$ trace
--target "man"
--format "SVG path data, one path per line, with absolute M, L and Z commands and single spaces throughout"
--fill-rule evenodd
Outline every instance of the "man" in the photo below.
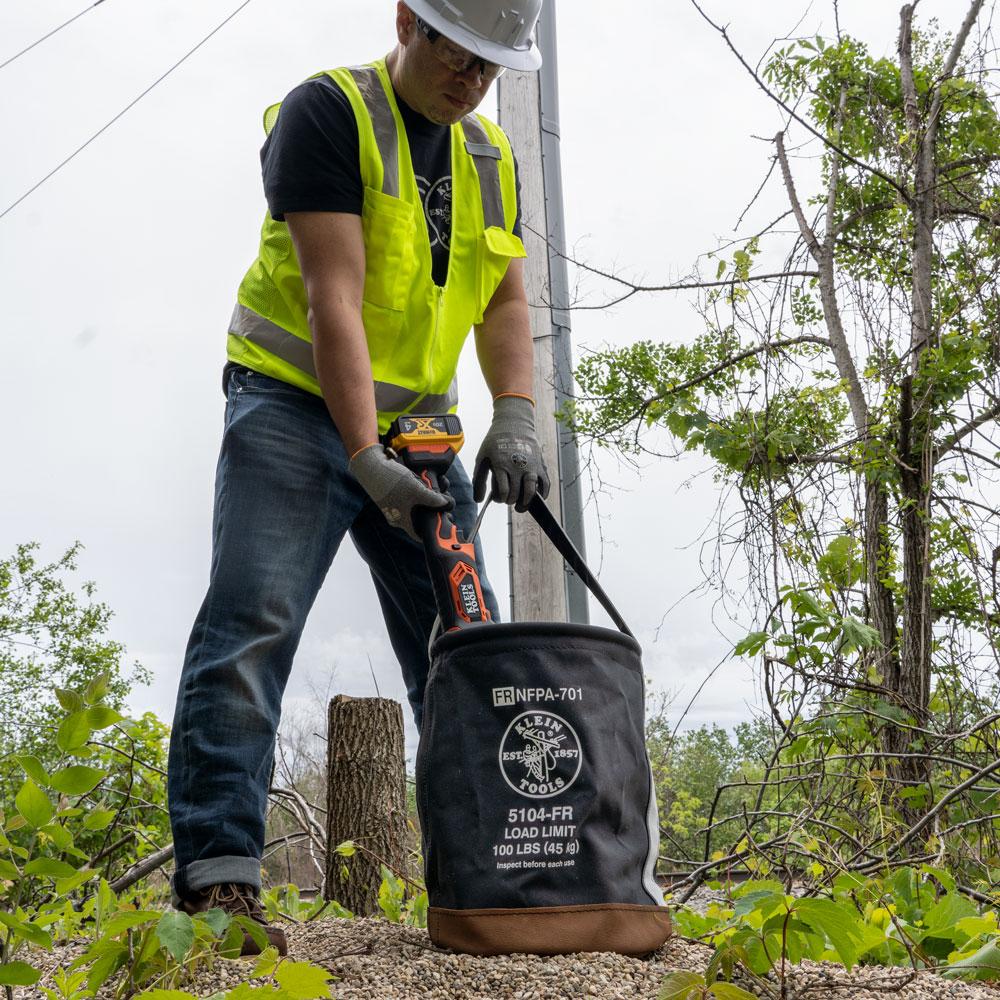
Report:
M 414 509 L 449 507 L 468 536 L 489 481 L 493 498 L 524 511 L 537 490 L 544 497 L 549 485 L 534 430 L 531 334 L 522 274 L 515 165 L 508 141 L 497 126 L 474 113 L 503 67 L 535 71 L 542 61 L 532 36 L 542 0 L 522 0 L 514 10 L 503 0 L 414 0 L 396 5 L 397 47 L 372 65 L 318 74 L 266 113 L 262 165 L 268 206 L 258 258 L 241 284 L 228 340 L 226 423 L 217 471 L 210 584 L 187 647 L 171 737 L 168 788 L 175 849 L 174 904 L 190 914 L 216 906 L 256 919 L 281 953 L 287 953 L 283 931 L 267 925 L 258 899 L 265 810 L 282 695 L 307 614 L 343 537 L 348 531 L 371 572 L 418 727 L 428 666 L 427 645 L 437 611 L 413 521 Z M 474 487 L 458 461 L 449 476 L 451 500 L 433 492 L 387 453 L 380 438 L 399 413 L 436 413 L 455 409 L 455 373 L 461 348 L 472 326 L 482 372 L 494 398 L 494 420 L 478 454 Z M 483 573 L 484 598 L 498 619 L 495 597 Z M 247 936 L 244 955 L 258 950 Z

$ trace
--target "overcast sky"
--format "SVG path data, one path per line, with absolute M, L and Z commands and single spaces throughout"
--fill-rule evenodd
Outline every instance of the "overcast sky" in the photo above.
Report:
M 0 491 L 0 553 L 34 539 L 52 559 L 77 538 L 86 545 L 79 572 L 116 611 L 113 633 L 156 677 L 151 687 L 134 691 L 130 707 L 171 720 L 184 647 L 207 582 L 213 477 L 225 406 L 220 387 L 227 323 L 240 279 L 254 257 L 265 206 L 259 172 L 262 110 L 314 71 L 378 58 L 394 43 L 391 0 L 254 0 L 225 28 L 68 166 L 0 221 L 3 351 L 0 390 L 4 458 Z M 562 0 L 557 8 L 566 223 L 572 253 L 593 265 L 659 283 L 687 274 L 698 256 L 725 239 L 768 169 L 770 146 L 753 136 L 772 136 L 782 125 L 778 114 L 688 2 Z M 652 686 L 676 693 L 675 718 L 715 667 L 686 722 L 732 725 L 750 716 L 759 702 L 751 665 L 726 657 L 741 631 L 714 611 L 711 593 L 680 599 L 700 581 L 699 538 L 716 503 L 715 485 L 699 461 L 646 463 L 639 475 L 600 455 L 596 467 L 610 492 L 588 507 L 588 548 L 601 579 L 642 642 Z M 80 20 L 0 72 L 4 151 L 0 167 L 0 213 L 108 121 L 236 8 L 239 1 L 106 0 Z M 286 714 L 311 704 L 311 690 L 374 695 L 369 657 L 382 694 L 405 699 L 367 572 L 349 542 L 343 547 L 311 617 L 286 695 Z M 574 351 L 644 339 L 691 339 L 702 331 L 689 297 L 640 296 L 613 310 L 574 313 Z M 703 0 L 713 18 L 730 24 L 733 41 L 755 62 L 775 36 L 834 31 L 833 5 L 825 0 Z M 83 8 L 82 0 L 48 0 L 0 7 L 0 62 Z M 899 0 L 840 0 L 840 25 L 884 55 L 895 51 Z M 469 341 L 461 372 L 469 465 L 488 424 L 490 403 Z M 490 578 L 508 608 L 506 517 L 495 508 L 484 529 Z M 745 224 L 746 235 L 785 210 L 780 189 L 772 183 Z M 918 20 L 937 15 L 951 28 L 967 6 L 954 0 L 924 0 Z M 584 277 L 585 304 L 601 302 L 616 291 Z M 807 183 L 814 164 L 796 165 Z

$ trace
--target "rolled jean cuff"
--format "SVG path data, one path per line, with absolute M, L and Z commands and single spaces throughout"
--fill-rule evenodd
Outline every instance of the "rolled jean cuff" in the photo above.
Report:
M 176 871 L 171 879 L 171 899 L 173 907 L 178 907 L 182 899 L 191 899 L 197 891 L 213 885 L 225 883 L 234 883 L 250 885 L 259 892 L 261 888 L 261 864 L 258 859 L 238 856 L 223 856 L 214 858 L 200 859 Z

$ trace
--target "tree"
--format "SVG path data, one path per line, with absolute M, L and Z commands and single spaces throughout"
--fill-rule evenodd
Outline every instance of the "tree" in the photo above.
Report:
M 19 545 L 13 555 L 0 561 L 0 699 L 0 784 L 6 779 L 3 762 L 15 751 L 35 756 L 45 765 L 57 752 L 52 741 L 61 714 L 54 689 L 82 689 L 102 674 L 109 678 L 105 704 L 120 710 L 133 685 L 149 683 L 150 673 L 138 664 L 126 667 L 124 646 L 107 636 L 113 614 L 108 606 L 95 600 L 96 586 L 84 582 L 77 595 L 65 578 L 77 569 L 77 559 L 82 547 L 78 542 L 53 563 L 39 563 L 37 543 Z M 0 785 L 0 799 L 4 798 L 4 788 Z
M 781 181 L 788 212 L 720 261 L 713 281 L 697 278 L 674 287 L 700 287 L 705 331 L 686 344 L 644 342 L 584 358 L 576 373 L 583 394 L 566 415 L 580 435 L 625 454 L 657 453 L 657 430 L 669 432 L 679 453 L 692 450 L 709 456 L 744 510 L 739 544 L 750 562 L 752 608 L 758 627 L 737 652 L 762 658 L 773 723 L 785 746 L 796 739 L 796 721 L 805 707 L 827 704 L 832 693 L 864 706 L 877 731 L 885 771 L 895 779 L 895 792 L 915 792 L 929 780 L 929 749 L 940 749 L 938 731 L 956 733 L 971 705 L 980 719 L 996 692 L 1000 516 L 988 493 L 1000 464 L 995 432 L 1000 406 L 1000 299 L 997 223 L 1000 219 L 1000 128 L 985 45 L 972 40 L 984 3 L 972 0 L 952 38 L 914 30 L 914 3 L 901 8 L 896 60 L 877 57 L 848 35 L 800 39 L 776 50 L 759 73 L 737 50 L 727 31 L 700 12 L 783 113 L 768 177 Z M 821 186 L 810 199 L 799 195 L 793 152 L 801 141 L 822 157 Z M 901 818 L 912 825 L 921 814 L 912 801 L 895 796 Z M 779 226 L 787 218 L 794 224 L 791 240 Z M 760 262 L 782 261 L 762 274 Z

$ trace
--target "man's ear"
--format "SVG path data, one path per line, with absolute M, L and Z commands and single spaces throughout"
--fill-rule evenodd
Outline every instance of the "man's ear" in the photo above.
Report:
M 408 45 L 416 29 L 415 15 L 405 3 L 400 0 L 397 4 L 396 20 L 397 36 L 398 40 L 401 45 Z

